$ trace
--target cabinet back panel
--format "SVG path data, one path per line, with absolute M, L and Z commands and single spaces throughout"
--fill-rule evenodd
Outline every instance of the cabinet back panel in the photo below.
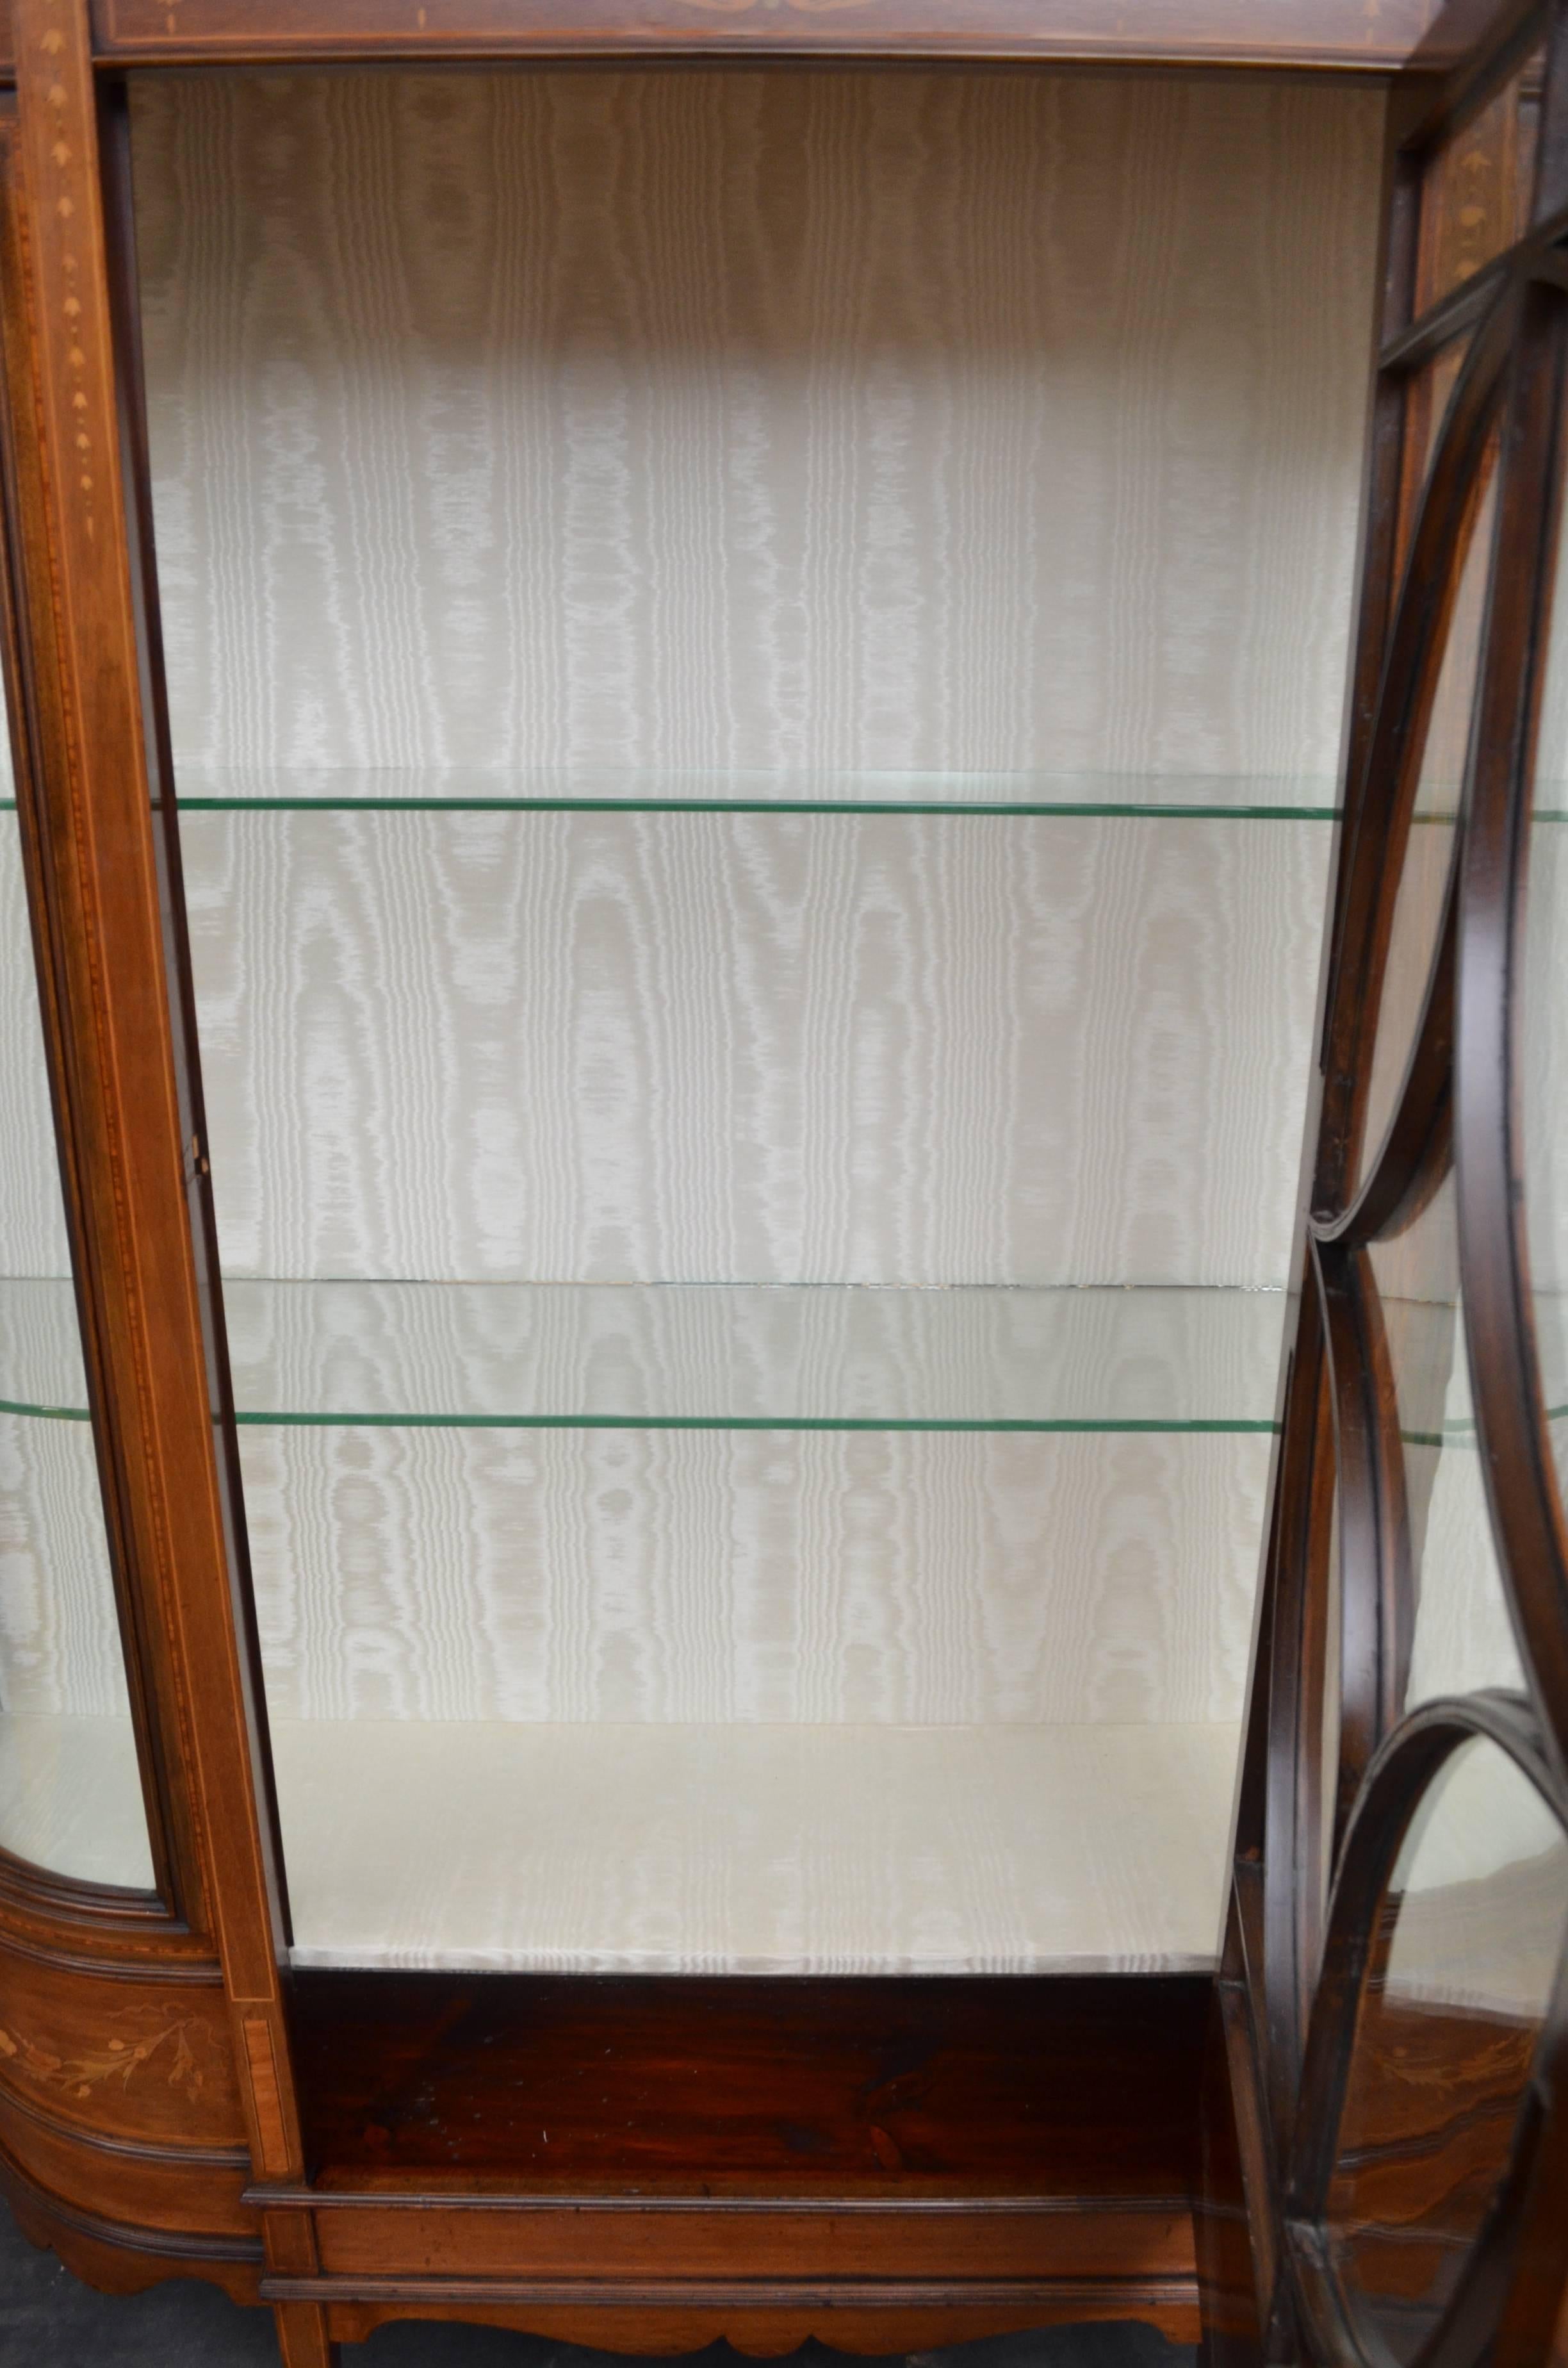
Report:
M 1327 822 L 1006 817 L 266 813 L 187 815 L 182 828 L 220 1237 L 229 1274 L 476 1281 L 1278 1285 L 1287 1264 L 1329 839 Z
M 243 1431 L 242 1460 L 270 1704 L 284 1718 L 641 1722 L 1045 1723 L 1234 1720 L 1244 1689 L 1254 1568 L 1272 1445 L 1267 1436 L 429 1430 L 301 1429 Z
M 1382 102 L 1364 90 L 1027 75 L 560 73 L 441 76 L 406 73 L 136 83 L 136 181 L 159 553 L 176 758 L 209 765 L 798 768 L 1331 774 L 1336 759 L 1357 517 Z

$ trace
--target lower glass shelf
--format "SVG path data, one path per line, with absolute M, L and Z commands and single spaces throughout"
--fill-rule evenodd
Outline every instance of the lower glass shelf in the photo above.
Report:
M 273 1736 L 298 1965 L 596 1973 L 876 1975 L 1206 1971 L 1215 1960 L 1238 1731 L 1234 1724 L 1028 1726 L 633 1725 L 325 1720 L 274 1723 Z

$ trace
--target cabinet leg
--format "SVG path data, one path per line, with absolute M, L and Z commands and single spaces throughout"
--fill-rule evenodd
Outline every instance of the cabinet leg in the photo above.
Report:
M 317 2305 L 306 2303 L 278 2304 L 274 2306 L 278 2346 L 282 2368 L 339 2368 L 340 2353 L 337 2345 L 328 2340 L 325 2311 Z

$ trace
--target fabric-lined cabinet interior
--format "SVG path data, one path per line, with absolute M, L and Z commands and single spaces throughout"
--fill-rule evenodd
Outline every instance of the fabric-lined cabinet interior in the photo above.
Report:
M 1383 99 L 1348 85 L 952 73 L 395 73 L 137 80 L 135 196 L 159 579 L 186 892 L 252 1562 L 299 1963 L 723 1972 L 1178 1970 L 1212 1962 L 1267 1480 L 1329 857 L 1358 496 Z

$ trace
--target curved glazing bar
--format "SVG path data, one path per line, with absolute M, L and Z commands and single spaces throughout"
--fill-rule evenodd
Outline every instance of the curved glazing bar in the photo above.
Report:
M 1335 1478 L 1326 1562 L 1325 1666 L 1321 1703 L 1319 1838 L 1319 1884 L 1321 1907 L 1324 1916 L 1332 1887 L 1339 1823 L 1339 1762 L 1343 1705 L 1343 1629 L 1345 1602 L 1339 1485 Z
M 0 1101 L 6 1114 L 0 1134 L 0 1846 L 16 1857 L 84 1882 L 147 1890 L 153 1877 L 122 1655 L 70 1266 L 17 814 L 0 811 Z
M 1561 1146 L 1562 985 L 1560 815 L 1568 768 L 1561 515 L 1543 528 L 1543 505 L 1561 498 L 1565 427 L 1561 375 L 1568 345 L 1568 293 L 1543 267 L 1522 314 L 1506 431 L 1508 459 L 1500 491 L 1499 551 L 1517 559 L 1495 572 L 1460 888 L 1455 1111 L 1462 1254 L 1473 1342 L 1471 1380 L 1492 1518 L 1536 1704 L 1562 1744 L 1568 1732 L 1568 1543 L 1562 1470 L 1564 1344 L 1562 1307 L 1564 1179 Z

